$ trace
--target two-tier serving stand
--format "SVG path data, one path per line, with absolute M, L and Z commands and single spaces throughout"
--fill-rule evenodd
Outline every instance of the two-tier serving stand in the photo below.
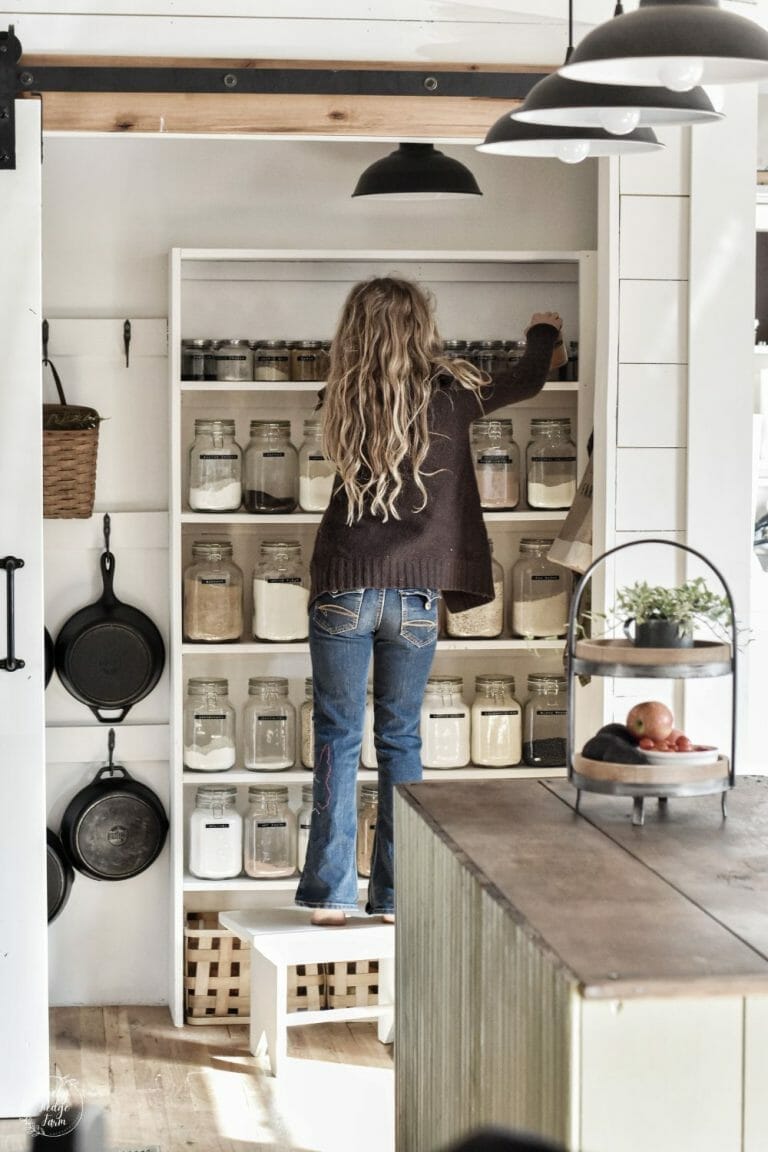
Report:
M 570 608 L 566 652 L 568 724 L 567 729 L 567 760 L 569 779 L 577 791 L 577 812 L 583 791 L 633 797 L 632 824 L 643 824 L 645 798 L 657 798 L 660 806 L 665 806 L 670 797 L 690 797 L 721 793 L 722 814 L 725 818 L 727 791 L 735 785 L 734 763 L 736 734 L 736 623 L 732 596 L 724 577 L 707 558 L 693 548 L 672 541 L 648 538 L 619 545 L 597 557 L 579 580 Z M 671 762 L 667 765 L 626 764 L 588 759 L 575 749 L 575 680 L 581 676 L 675 679 L 731 676 L 731 757 L 719 754 L 715 762 L 696 766 Z M 699 559 L 714 573 L 722 587 L 730 607 L 730 642 L 695 640 L 692 648 L 638 648 L 629 639 L 579 639 L 580 609 L 594 573 L 612 556 L 628 548 L 651 544 L 677 548 Z

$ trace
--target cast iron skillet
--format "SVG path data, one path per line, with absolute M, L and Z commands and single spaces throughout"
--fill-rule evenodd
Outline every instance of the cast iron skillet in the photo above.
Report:
M 47 628 L 44 628 L 44 685 L 47 688 L 52 676 L 54 664 L 54 646 L 52 638 Z
M 161 635 L 152 620 L 137 608 L 121 603 L 113 593 L 115 559 L 109 548 L 109 514 L 104 517 L 105 550 L 100 559 L 103 587 L 102 595 L 97 601 L 81 609 L 67 620 L 58 635 L 55 647 L 55 667 L 64 687 L 77 699 L 88 706 L 100 722 L 109 723 L 122 721 L 131 707 L 150 693 L 160 678 L 165 664 L 165 649 Z
M 47 920 L 50 924 L 59 914 L 67 902 L 74 879 L 74 871 L 66 856 L 61 840 L 52 830 L 47 829 Z
M 68 858 L 78 871 L 94 879 L 116 881 L 137 876 L 151 865 L 161 852 L 167 835 L 168 820 L 161 802 L 152 790 L 132 777 L 124 767 L 113 764 L 115 737 L 114 729 L 110 729 L 108 739 L 109 763 L 97 772 L 94 778 L 70 800 L 62 818 L 60 835 Z

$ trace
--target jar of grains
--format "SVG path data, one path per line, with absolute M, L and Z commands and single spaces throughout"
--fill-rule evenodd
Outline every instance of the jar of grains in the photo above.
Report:
M 205 381 L 205 355 L 211 344 L 211 340 L 201 339 L 186 339 L 181 341 L 181 380 L 186 381 Z
M 369 877 L 371 873 L 372 860 L 376 828 L 378 807 L 378 786 L 369 784 L 362 784 L 357 816 L 356 861 L 358 875 L 362 877 Z
M 308 578 L 302 562 L 301 545 L 296 541 L 261 541 L 260 556 L 253 573 L 253 637 L 259 640 L 282 642 L 302 640 L 308 638 L 308 605 L 309 597 Z
M 517 508 L 520 496 L 520 464 L 519 449 L 513 438 L 512 419 L 475 420 L 471 429 L 473 463 L 482 508 L 493 510 L 504 510 Z
M 482 674 L 475 677 L 475 698 L 471 711 L 471 756 L 473 764 L 491 767 L 505 767 L 519 764 L 522 757 L 522 709 L 515 697 L 515 681 L 513 676 L 498 674 Z
M 305 861 L 313 810 L 313 787 L 311 783 L 303 785 L 301 791 L 302 803 L 297 815 L 297 866 L 299 873 L 303 870 Z
M 235 712 L 228 699 L 228 680 L 221 678 L 193 677 L 187 681 L 187 697 L 183 712 L 183 764 L 185 768 L 198 771 L 225 771 L 234 767 L 236 762 L 236 750 L 235 735 L 236 727 Z
M 428 679 L 421 709 L 422 764 L 424 768 L 447 769 L 465 767 L 470 759 L 470 710 L 462 698 L 462 681 L 460 677 L 436 676 Z
M 374 739 L 374 717 L 373 688 L 371 684 L 367 688 L 361 752 L 361 763 L 364 768 L 371 769 L 378 769 L 378 763 Z
M 265 340 L 256 342 L 253 354 L 254 358 L 254 369 L 253 378 L 257 381 L 289 381 L 291 374 L 291 351 L 284 340 Z
M 293 875 L 296 869 L 296 818 L 288 803 L 288 788 L 284 786 L 254 785 L 248 788 L 249 809 L 245 819 L 244 834 L 244 866 L 246 874 L 254 878 L 275 879 Z
M 531 419 L 531 437 L 526 450 L 527 502 L 531 508 L 546 510 L 560 510 L 569 508 L 573 502 L 576 491 L 576 447 L 570 435 L 570 419 Z
M 560 767 L 566 765 L 567 709 L 566 682 L 564 677 L 549 673 L 537 673 L 528 675 L 528 688 L 530 695 L 523 708 L 523 758 L 526 765 L 533 767 Z
M 237 877 L 242 869 L 243 839 L 243 820 L 236 807 L 237 791 L 235 785 L 202 785 L 196 789 L 195 807 L 191 814 L 189 824 L 189 872 L 198 878 L 215 880 Z
M 288 698 L 288 680 L 283 677 L 265 677 L 249 677 L 248 686 L 249 697 L 244 707 L 242 716 L 243 728 L 244 766 L 249 771 L 277 771 L 293 767 L 295 760 L 295 742 L 296 718 L 294 706 Z
M 302 766 L 311 771 L 314 767 L 314 741 L 313 718 L 313 685 L 311 677 L 306 677 L 305 682 L 305 698 L 300 705 L 300 720 L 301 746 L 300 755 Z
M 240 382 L 253 380 L 253 353 L 248 339 L 228 339 L 220 342 L 216 351 L 217 381 Z
M 233 546 L 229 541 L 195 541 L 192 545 L 192 563 L 185 569 L 183 577 L 183 631 L 185 639 L 193 642 L 222 643 L 239 641 L 243 631 L 243 573 L 233 560 Z
M 514 635 L 527 638 L 558 637 L 567 632 L 571 584 L 571 577 L 568 570 L 548 559 L 548 552 L 553 542 L 552 538 L 522 538 L 520 542 L 520 555 L 511 572 L 511 630 Z
M 242 502 L 242 455 L 240 447 L 235 440 L 235 420 L 196 419 L 194 423 L 195 437 L 189 451 L 189 479 L 188 498 L 190 510 L 202 512 L 236 511 Z
M 291 349 L 291 377 L 293 381 L 302 382 L 319 382 L 324 379 L 323 370 L 323 353 L 322 341 L 316 340 L 303 340 L 297 342 Z
M 299 450 L 298 462 L 299 474 L 299 505 L 306 512 L 324 512 L 330 501 L 334 484 L 335 470 L 323 453 L 322 440 L 322 426 L 320 420 L 305 420 L 303 426 L 304 438 Z
M 457 638 L 495 638 L 502 634 L 504 623 L 505 584 L 502 566 L 492 554 L 491 558 L 494 599 L 489 603 L 457 612 L 452 612 L 446 608 L 445 618 L 447 636 Z M 491 541 L 491 552 L 494 547 Z
M 265 421 L 253 419 L 250 424 L 250 439 L 244 453 L 244 498 L 246 511 L 250 513 L 271 514 L 289 513 L 296 509 L 298 498 L 298 455 L 295 447 L 290 440 L 290 420 Z

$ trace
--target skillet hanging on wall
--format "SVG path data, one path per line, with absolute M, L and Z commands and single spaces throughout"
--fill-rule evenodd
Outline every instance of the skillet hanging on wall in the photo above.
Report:
M 160 679 L 165 663 L 165 648 L 161 635 L 152 620 L 137 608 L 122 603 L 114 594 L 115 559 L 109 548 L 110 516 L 104 515 L 105 550 L 100 559 L 103 590 L 98 600 L 79 610 L 65 622 L 57 638 L 55 648 L 55 667 L 63 685 L 71 695 L 88 706 L 101 723 L 122 722 L 131 707 L 150 693 Z
M 124 767 L 113 763 L 115 732 L 112 727 L 108 737 L 108 764 L 98 771 L 93 779 L 70 800 L 62 818 L 60 834 L 67 856 L 78 871 L 94 879 L 115 881 L 135 877 L 148 868 L 162 851 L 169 827 L 167 816 L 159 798 L 150 788 L 132 777 Z
M 47 920 L 50 924 L 59 914 L 67 902 L 74 879 L 74 871 L 66 855 L 60 839 L 51 829 L 47 829 Z

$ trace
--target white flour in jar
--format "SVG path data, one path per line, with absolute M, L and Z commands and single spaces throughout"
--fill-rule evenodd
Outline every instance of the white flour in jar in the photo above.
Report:
M 308 589 L 290 578 L 286 581 L 270 579 L 254 578 L 253 585 L 254 612 L 253 617 L 253 635 L 258 639 L 281 642 L 306 639 L 308 635 Z
M 190 770 L 209 771 L 223 771 L 234 767 L 236 760 L 234 747 L 231 741 L 221 736 L 213 736 L 205 746 L 185 746 L 183 752 L 183 765 Z
M 527 490 L 527 498 L 530 506 L 541 509 L 558 510 L 567 508 L 572 505 L 576 492 L 576 481 L 573 476 L 567 479 L 551 483 L 532 482 L 529 480 Z
M 222 484 L 193 488 L 189 489 L 189 500 L 190 508 L 194 511 L 205 511 L 236 510 L 240 506 L 242 499 L 242 484 L 238 481 L 231 480 Z
M 330 502 L 334 481 L 334 473 L 324 476 L 309 477 L 300 474 L 299 483 L 299 504 L 304 511 L 324 511 Z
M 552 595 L 535 599 L 520 599 L 512 602 L 512 630 L 515 635 L 524 637 L 537 638 L 562 636 L 566 633 L 568 621 L 569 597 L 568 588 L 564 587 L 562 591 Z

